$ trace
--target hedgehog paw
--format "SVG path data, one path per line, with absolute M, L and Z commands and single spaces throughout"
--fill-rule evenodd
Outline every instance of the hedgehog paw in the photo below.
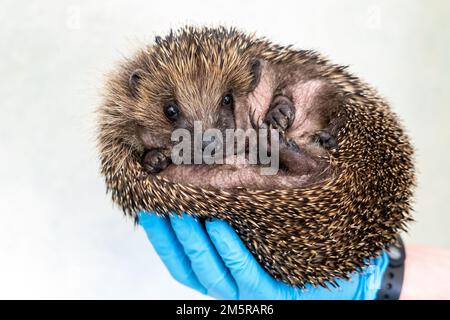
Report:
M 336 140 L 334 136 L 332 134 L 325 130 L 322 130 L 317 133 L 317 138 L 321 146 L 323 146 L 325 149 L 333 151 L 338 149 L 338 145 Z
M 283 96 L 279 96 L 274 99 L 271 109 L 268 112 L 265 119 L 265 123 L 266 123 L 273 128 L 278 130 L 282 132 L 290 128 L 293 123 L 295 116 L 295 111 L 292 103 L 287 97 Z
M 151 174 L 155 174 L 160 172 L 166 168 L 169 164 L 171 159 L 167 157 L 162 151 L 162 150 L 157 149 L 153 149 L 148 151 L 144 154 L 142 161 L 142 165 L 147 172 Z

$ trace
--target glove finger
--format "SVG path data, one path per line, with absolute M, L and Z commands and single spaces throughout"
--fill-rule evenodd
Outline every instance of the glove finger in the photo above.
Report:
M 139 214 L 139 223 L 143 228 L 150 242 L 173 278 L 184 285 L 185 285 L 206 295 L 207 291 L 199 281 L 193 270 L 189 259 L 184 252 L 183 247 L 178 240 L 173 230 L 169 219 L 165 217 L 160 217 L 155 214 L 142 213 Z
M 231 275 L 225 266 L 222 260 L 215 249 L 201 223 L 191 216 L 183 214 L 182 216 L 171 216 L 170 219 L 172 226 L 178 239 L 182 245 L 186 254 L 191 261 L 192 267 L 200 282 L 207 290 L 207 294 L 216 298 L 229 299 L 235 299 L 237 295 L 237 287 Z
M 240 299 L 290 299 L 297 298 L 300 292 L 298 289 L 287 285 L 273 278 L 261 267 L 257 261 L 245 246 L 233 228 L 229 226 L 226 222 L 215 219 L 211 221 L 207 221 L 205 225 L 209 235 L 212 241 L 223 260 L 233 276 L 239 289 Z
M 341 287 L 335 288 L 314 287 L 308 284 L 304 290 L 289 285 L 275 279 L 261 267 L 245 246 L 237 234 L 226 222 L 214 219 L 210 222 L 206 222 L 206 228 L 214 245 L 233 276 L 238 286 L 241 299 L 303 299 L 307 300 L 312 299 L 316 300 L 329 299 L 352 299 L 360 282 L 358 274 L 354 274 L 351 280 L 335 280 Z
M 301 299 L 308 300 L 312 299 L 317 300 L 371 300 L 375 299 L 377 291 L 380 287 L 385 265 L 388 261 L 385 261 L 386 253 L 383 253 L 382 255 L 371 260 L 370 265 L 364 268 L 362 272 L 356 272 L 356 271 L 349 275 L 349 279 L 334 279 L 335 283 L 339 286 L 335 287 L 328 283 L 327 288 L 321 287 L 314 287 L 308 283 L 302 293 Z

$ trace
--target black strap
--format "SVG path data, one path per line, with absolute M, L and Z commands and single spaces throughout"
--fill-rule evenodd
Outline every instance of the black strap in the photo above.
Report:
M 383 276 L 381 287 L 377 294 L 377 300 L 397 300 L 399 299 L 402 287 L 404 275 L 404 264 L 406 256 L 405 251 L 404 243 L 399 236 L 396 243 L 390 245 L 387 250 L 387 253 L 389 257 L 389 264 Z

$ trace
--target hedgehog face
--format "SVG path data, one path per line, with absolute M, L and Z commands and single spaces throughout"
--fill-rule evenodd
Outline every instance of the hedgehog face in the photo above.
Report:
M 135 109 L 129 113 L 135 115 L 137 141 L 146 149 L 150 149 L 170 144 L 170 136 L 175 129 L 186 129 L 192 133 L 196 122 L 201 124 L 203 130 L 212 129 L 219 129 L 223 134 L 226 129 L 235 129 L 235 122 L 234 111 L 237 105 L 242 104 L 243 99 L 251 90 L 257 76 L 256 63 L 239 48 L 239 44 L 219 35 L 206 43 L 204 39 L 198 40 L 193 34 L 179 36 L 176 41 L 168 36 L 165 40 L 157 39 L 156 44 L 150 47 L 138 57 L 128 77 L 128 87 L 131 105 L 128 107 Z

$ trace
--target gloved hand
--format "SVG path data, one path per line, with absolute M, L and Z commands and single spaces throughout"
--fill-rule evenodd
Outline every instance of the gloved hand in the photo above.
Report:
M 139 220 L 154 248 L 173 277 L 179 282 L 204 294 L 221 299 L 374 299 L 381 284 L 382 276 L 388 265 L 388 255 L 384 253 L 378 257 L 371 260 L 371 264 L 361 273 L 353 273 L 350 280 L 337 280 L 340 288 L 328 288 L 308 286 L 303 290 L 288 285 L 271 277 L 258 263 L 242 242 L 234 230 L 225 222 L 215 219 L 205 222 L 205 227 L 196 219 L 188 215 L 165 217 L 159 217 L 154 214 L 140 213 Z

